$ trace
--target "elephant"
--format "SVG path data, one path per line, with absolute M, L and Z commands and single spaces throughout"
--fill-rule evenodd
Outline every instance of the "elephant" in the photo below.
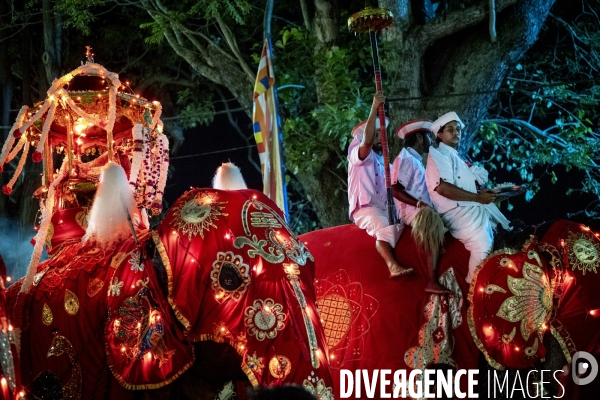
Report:
M 52 243 L 51 258 L 39 264 L 32 288 L 27 294 L 20 291 L 23 279 L 8 288 L 7 300 L 15 335 L 18 339 L 21 391 L 40 398 L 88 399 L 105 398 L 215 398 L 225 381 L 234 381 L 241 392 L 248 386 L 267 386 L 294 383 L 301 385 L 323 400 L 333 398 L 327 346 L 315 305 L 313 256 L 291 231 L 277 207 L 262 193 L 251 190 L 230 191 L 211 189 L 192 189 L 180 197 L 155 229 L 135 230 L 137 234 L 104 246 L 79 240 L 84 229 L 73 229 L 81 219 L 77 217 L 83 210 L 62 210 L 53 215 L 53 234 L 61 239 Z M 61 226 L 73 234 L 61 232 Z
M 219 390 L 221 399 L 230 396 L 234 389 L 220 387 L 232 380 L 242 398 L 246 388 L 296 383 L 324 400 L 333 398 L 328 351 L 314 299 L 314 257 L 291 231 L 278 207 L 264 194 L 250 190 L 192 189 L 179 198 L 154 228 L 150 229 L 150 216 L 160 217 L 169 164 L 169 143 L 161 122 L 162 105 L 136 94 L 113 73 L 95 62 L 87 51 L 87 61 L 53 82 L 44 100 L 30 107 L 23 105 L 0 152 L 0 169 L 21 154 L 14 175 L 1 189 L 9 195 L 28 158 L 43 164 L 42 183 L 33 195 L 40 200 L 40 216 L 27 275 L 7 289 L 7 306 L 12 325 L 15 372 L 14 391 L 30 398 L 98 399 L 103 398 L 214 398 Z M 45 246 L 50 259 L 38 263 Z
M 430 271 L 428 257 L 417 246 L 410 227 L 405 227 L 395 248 L 395 256 L 401 265 L 414 268 L 415 272 L 395 281 L 387 279 L 387 268 L 375 249 L 375 240 L 355 225 L 344 225 L 310 232 L 299 236 L 315 258 L 315 284 L 317 301 L 330 353 L 335 395 L 347 390 L 347 377 L 341 380 L 342 370 L 393 371 L 478 369 L 480 374 L 475 389 L 481 399 L 488 397 L 493 384 L 485 376 L 496 373 L 501 381 L 506 373 L 511 382 L 520 374 L 524 381 L 528 372 L 533 371 L 530 390 L 542 388 L 541 379 L 547 382 L 538 394 L 561 396 L 564 389 L 567 398 L 594 398 L 592 393 L 597 393 L 599 381 L 586 386 L 574 385 L 570 377 L 559 370 L 569 371 L 573 355 L 578 351 L 588 351 L 598 360 L 600 333 L 600 298 L 597 294 L 600 240 L 586 225 L 567 221 L 556 221 L 534 226 L 516 225 L 512 232 L 497 232 L 493 252 L 480 264 L 471 285 L 466 280 L 469 252 L 447 232 L 438 267 L 439 281 L 452 292 L 448 295 L 429 294 L 424 291 Z M 557 374 L 557 380 L 540 376 L 541 369 Z M 378 394 L 383 385 L 380 379 L 375 389 Z M 464 393 L 467 389 L 466 380 L 459 386 Z M 507 342 L 513 349 L 508 353 Z M 363 395 L 367 388 L 362 382 Z

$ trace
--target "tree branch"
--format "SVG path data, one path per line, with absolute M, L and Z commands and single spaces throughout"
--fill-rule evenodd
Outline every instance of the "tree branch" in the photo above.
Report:
M 230 49 L 233 53 L 242 69 L 248 76 L 251 80 L 254 79 L 254 73 L 250 69 L 248 65 L 242 56 L 234 36 L 229 28 L 222 19 L 219 13 L 216 14 L 216 19 L 228 44 Z
M 304 24 L 309 34 L 313 33 L 309 14 L 308 7 L 306 0 L 300 0 L 301 7 Z
M 427 47 L 439 39 L 460 31 L 466 28 L 477 24 L 484 21 L 489 12 L 489 6 L 486 0 L 477 5 L 469 7 L 463 10 L 457 10 L 435 18 L 429 23 L 425 25 L 417 27 L 414 34 L 420 46 Z M 507 7 L 517 2 L 519 0 L 498 0 L 496 6 L 496 13 L 500 12 Z
M 488 119 L 483 122 L 489 123 L 493 123 L 506 125 L 511 126 L 519 126 L 525 129 L 536 136 L 545 140 L 553 144 L 562 149 L 565 149 L 569 147 L 569 144 L 563 139 L 552 134 L 547 133 L 538 128 L 525 120 L 509 118 L 498 118 L 494 119 Z

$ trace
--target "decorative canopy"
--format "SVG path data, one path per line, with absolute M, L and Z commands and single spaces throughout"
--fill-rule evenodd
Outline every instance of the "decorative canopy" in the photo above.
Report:
M 35 222 L 39 231 L 33 241 L 35 245 L 29 269 L 34 271 L 49 233 L 53 232 L 52 215 L 57 211 L 90 207 L 99 179 L 101 166 L 113 162 L 122 166 L 126 172 L 136 203 L 147 226 L 147 208 L 155 215 L 160 214 L 169 160 L 168 140 L 163 133 L 163 124 L 160 118 L 162 108 L 158 101 L 151 102 L 134 93 L 129 87 L 129 83 L 120 81 L 118 75 L 95 63 L 88 46 L 86 63 L 54 81 L 47 93 L 46 99 L 34 105 L 31 109 L 26 106 L 22 107 L 0 153 L 0 171 L 21 152 L 13 178 L 2 188 L 3 194 L 10 195 L 14 184 L 22 171 L 31 147 L 33 151 L 31 157 L 34 162 L 43 162 L 42 186 L 33 194 L 40 199 L 41 219 Z M 32 279 L 27 279 L 23 287 L 27 291 Z
M 0 170 L 22 151 L 21 157 L 12 180 L 2 188 L 5 194 L 10 195 L 15 182 L 22 171 L 30 147 L 34 147 L 31 157 L 34 162 L 44 161 L 43 186 L 37 194 L 45 198 L 50 185 L 60 175 L 61 167 L 53 162 L 63 158 L 66 178 L 71 182 L 70 188 L 93 188 L 93 186 L 76 185 L 72 182 L 78 179 L 97 183 L 99 167 L 109 162 L 116 162 L 122 165 L 128 174 L 139 207 L 150 209 L 157 215 L 160 211 L 168 161 L 168 141 L 162 132 L 163 124 L 160 118 L 162 107 L 158 101 L 151 102 L 132 92 L 127 82 L 123 84 L 116 74 L 93 62 L 88 53 L 88 62 L 53 82 L 45 100 L 38 103 L 31 109 L 24 105 L 20 111 L 0 154 Z
M 393 15 L 391 11 L 381 8 L 366 7 L 366 8 L 352 15 L 348 20 L 349 32 L 359 33 L 380 32 L 393 25 Z

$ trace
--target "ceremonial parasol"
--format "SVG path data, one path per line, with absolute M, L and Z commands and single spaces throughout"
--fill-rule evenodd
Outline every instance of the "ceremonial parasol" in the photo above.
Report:
M 393 24 L 393 16 L 390 10 L 379 8 L 366 7 L 365 9 L 354 14 L 348 19 L 348 26 L 350 31 L 356 33 L 368 33 L 370 38 L 376 87 L 376 91 L 382 91 L 381 72 L 378 50 L 377 37 L 377 33 L 387 28 Z M 387 202 L 388 220 L 390 225 L 394 223 L 391 181 L 389 166 L 389 152 L 387 140 L 385 119 L 384 104 L 380 104 L 378 112 L 378 116 L 380 124 L 380 131 L 385 169 L 384 167 L 387 195 Z

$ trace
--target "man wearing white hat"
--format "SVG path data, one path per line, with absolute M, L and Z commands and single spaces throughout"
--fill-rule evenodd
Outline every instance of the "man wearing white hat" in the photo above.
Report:
M 387 193 L 385 182 L 384 168 L 390 168 L 384 165 L 381 150 L 381 139 L 379 135 L 379 121 L 377 117 L 378 106 L 386 100 L 382 92 L 377 92 L 374 97 L 370 113 L 368 119 L 357 125 L 352 132 L 353 139 L 348 150 L 348 194 L 350 219 L 360 228 L 366 230 L 368 234 L 376 238 L 376 248 L 388 266 L 390 273 L 390 279 L 395 279 L 413 271 L 399 265 L 394 255 L 393 250 L 399 237 L 400 225 L 390 225 L 387 216 Z
M 404 225 L 413 226 L 415 218 L 422 208 L 427 208 L 432 206 L 425 180 L 425 167 L 423 163 L 423 154 L 428 153 L 433 134 L 431 129 L 432 121 L 428 120 L 412 120 L 399 127 L 396 132 L 399 138 L 404 140 L 404 147 L 394 161 L 391 174 L 392 190 L 398 216 Z M 446 293 L 449 291 L 438 283 L 435 274 L 437 263 L 438 248 L 436 248 L 433 254 L 427 254 L 432 268 L 425 291 L 431 293 Z M 432 216 L 440 220 L 437 215 Z M 432 227 L 427 225 L 427 229 Z M 432 210 L 433 215 L 436 212 Z
M 487 181 L 487 171 L 479 166 L 470 167 L 459 157 L 456 149 L 459 143 L 462 130 L 465 126 L 455 112 L 449 112 L 436 120 L 432 126 L 432 131 L 436 134 L 439 147 L 430 149 L 426 172 L 426 181 L 430 196 L 434 206 L 455 238 L 459 239 L 471 253 L 468 266 L 469 270 L 466 280 L 470 282 L 477 266 L 487 255 L 492 248 L 493 242 L 493 229 L 500 223 L 505 229 L 509 229 L 509 222 L 493 203 L 497 199 L 497 194 L 489 190 L 477 190 L 477 184 L 483 186 Z
M 426 120 L 414 120 L 406 123 L 398 128 L 396 132 L 399 138 L 404 140 L 404 147 L 394 161 L 391 174 L 391 179 L 394 198 L 399 219 L 406 225 L 411 226 L 414 219 L 420 207 L 430 206 L 431 202 L 425 181 L 425 168 L 422 160 L 423 154 L 428 152 L 431 145 L 431 129 L 432 121 Z

